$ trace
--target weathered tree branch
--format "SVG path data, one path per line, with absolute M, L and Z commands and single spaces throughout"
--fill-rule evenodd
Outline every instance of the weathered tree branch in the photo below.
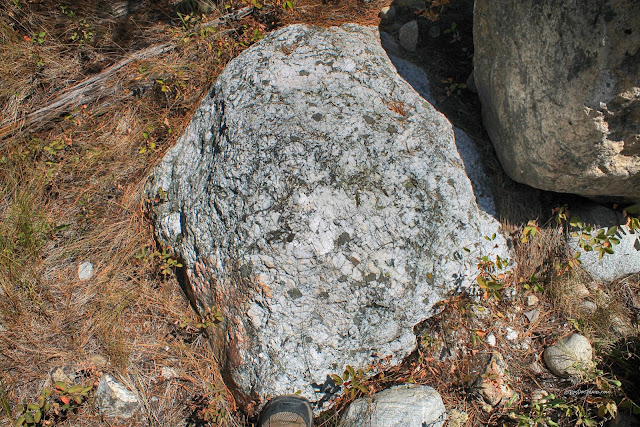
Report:
M 59 118 L 65 113 L 72 111 L 76 108 L 114 95 L 121 91 L 120 86 L 116 84 L 111 84 L 118 71 L 132 62 L 151 59 L 157 56 L 171 51 L 177 47 L 172 43 L 164 43 L 162 44 L 154 45 L 133 54 L 129 57 L 107 68 L 98 74 L 83 81 L 65 91 L 49 104 L 30 113 L 18 120 L 0 122 L 0 141 L 19 132 L 34 132 L 41 129 L 51 122 Z M 253 12 L 253 7 L 245 7 L 209 22 L 199 27 L 211 27 L 220 25 L 244 18 Z

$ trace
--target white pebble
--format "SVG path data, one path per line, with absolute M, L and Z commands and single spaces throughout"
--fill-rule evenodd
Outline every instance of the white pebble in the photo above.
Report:
M 518 332 L 512 328 L 510 327 L 508 327 L 506 328 L 507 332 L 506 339 L 509 340 L 514 341 L 518 339 Z
M 486 343 L 490 346 L 492 347 L 496 345 L 496 338 L 494 334 L 489 334 L 486 338 Z
M 83 280 L 88 280 L 93 274 L 93 266 L 91 262 L 87 261 L 79 265 L 78 270 L 78 276 L 80 280 L 85 281 Z

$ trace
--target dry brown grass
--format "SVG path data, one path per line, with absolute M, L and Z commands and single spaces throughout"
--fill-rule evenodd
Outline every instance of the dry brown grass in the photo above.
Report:
M 4 120 L 14 121 L 45 104 L 59 93 L 141 46 L 175 39 L 179 50 L 146 63 L 136 63 L 120 71 L 114 81 L 126 94 L 72 111 L 69 117 L 34 135 L 19 132 L 1 142 L 3 167 L 0 171 L 1 256 L 0 343 L 0 379 L 12 412 L 19 401 L 32 401 L 49 382 L 49 372 L 59 366 L 82 366 L 94 354 L 104 355 L 109 362 L 103 372 L 112 373 L 138 393 L 144 406 L 136 422 L 142 425 L 170 426 L 200 419 L 206 407 L 227 411 L 224 420 L 234 426 L 234 403 L 223 383 L 212 351 L 175 279 L 160 275 L 158 261 L 135 258 L 143 247 L 152 252 L 156 247 L 146 215 L 143 190 L 145 176 L 182 131 L 197 104 L 225 63 L 243 49 L 248 36 L 237 31 L 226 37 L 195 37 L 189 41 L 182 40 L 183 29 L 173 21 L 152 20 L 150 11 L 140 12 L 124 46 L 113 40 L 118 24 L 104 12 L 105 4 L 75 2 L 73 19 L 63 13 L 54 2 L 16 3 L 5 1 L 0 26 L 0 101 Z M 90 405 L 67 425 L 102 425 L 102 421 Z M 77 277 L 78 264 L 91 260 L 95 274 L 85 282 Z M 80 43 L 69 38 L 83 24 L 95 34 Z M 172 4 L 166 1 L 154 15 L 174 13 Z M 33 35 L 45 30 L 44 42 L 33 41 Z M 172 378 L 162 377 L 162 369 L 173 368 Z M 139 89 L 140 96 L 129 96 L 130 88 Z M 139 153 L 153 142 L 156 148 Z

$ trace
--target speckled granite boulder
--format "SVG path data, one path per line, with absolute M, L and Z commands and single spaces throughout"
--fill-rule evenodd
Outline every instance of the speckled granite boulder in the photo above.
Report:
M 473 285 L 478 257 L 490 253 L 508 256 L 504 238 L 498 232 L 499 223 L 476 205 L 475 189 L 486 211 L 491 211 L 489 188 L 473 188 L 456 147 L 456 135 L 463 139 L 462 152 L 474 151 L 452 125 L 401 77 L 381 46 L 377 28 L 348 25 L 327 29 L 295 24 L 272 33 L 230 62 L 202 103 L 178 144 L 170 150 L 151 178 L 149 193 L 161 201 L 154 206 L 157 235 L 164 244 L 172 246 L 185 262 L 188 290 L 202 311 L 218 306 L 226 321 L 217 327 L 226 343 L 226 365 L 241 404 L 296 390 L 315 402 L 327 397 L 312 387 L 349 364 L 358 367 L 370 364 L 374 355 L 391 355 L 394 364 L 413 351 L 416 341 L 412 330 L 450 290 Z M 494 241 L 483 238 L 498 233 Z

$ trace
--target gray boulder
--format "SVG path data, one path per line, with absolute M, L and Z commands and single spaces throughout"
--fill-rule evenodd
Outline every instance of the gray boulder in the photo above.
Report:
M 474 76 L 482 107 L 483 120 L 504 169 L 515 180 L 541 189 L 597 197 L 640 199 L 640 3 L 636 0 L 599 0 L 543 1 L 477 0 L 474 12 Z
M 441 397 L 437 391 L 431 387 L 418 385 L 399 385 L 379 392 L 371 396 L 357 399 L 350 404 L 346 414 L 340 422 L 339 427 L 390 427 L 423 426 L 438 427 L 443 426 L 446 418 L 446 410 Z
M 413 351 L 416 341 L 412 327 L 429 316 L 434 305 L 450 290 L 472 286 L 477 273 L 477 258 L 482 255 L 508 256 L 505 239 L 499 233 L 499 223 L 477 206 L 474 189 L 486 203 L 490 190 L 472 187 L 456 147 L 458 131 L 399 75 L 381 45 L 376 28 L 347 25 L 327 29 L 295 24 L 272 33 L 230 62 L 198 109 L 191 124 L 154 173 L 148 192 L 159 201 L 154 207 L 157 237 L 179 254 L 186 268 L 187 288 L 202 312 L 218 306 L 226 321 L 217 327 L 227 346 L 225 363 L 241 403 L 298 390 L 312 401 L 326 401 L 335 390 L 327 376 L 342 371 L 347 364 L 363 368 L 380 356 L 391 355 L 394 364 Z M 472 149 L 463 143 L 463 154 Z M 483 238 L 497 233 L 493 241 Z
M 401 26 L 399 33 L 399 41 L 401 46 L 410 51 L 414 51 L 416 50 L 419 34 L 419 29 L 417 21 L 413 20 Z

